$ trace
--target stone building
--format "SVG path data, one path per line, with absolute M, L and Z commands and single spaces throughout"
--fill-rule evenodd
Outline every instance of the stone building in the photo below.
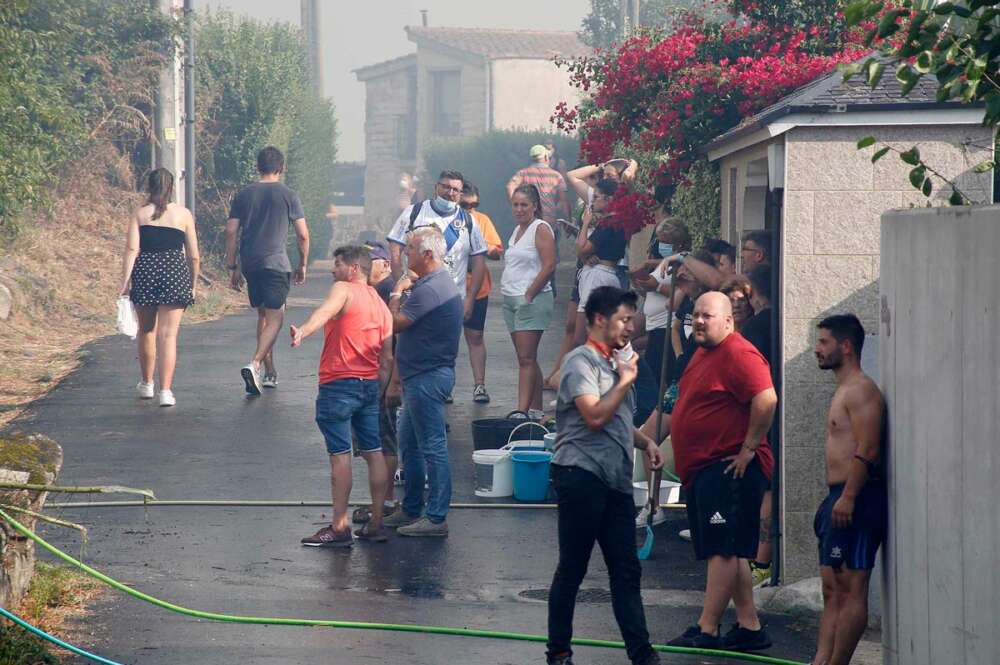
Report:
M 401 174 L 420 172 L 422 150 L 430 142 L 440 138 L 474 136 L 495 129 L 549 129 L 549 118 L 560 101 L 575 102 L 579 92 L 570 86 L 568 73 L 554 64 L 555 57 L 578 57 L 591 51 L 573 32 L 461 28 L 419 26 L 406 28 L 407 37 L 416 44 L 416 53 L 354 70 L 366 87 L 365 149 L 366 153 L 365 214 L 374 224 L 386 227 L 401 207 Z
M 927 206 L 929 201 L 908 182 L 908 166 L 891 152 L 874 164 L 870 157 L 883 145 L 905 150 L 918 145 L 921 157 L 979 204 L 995 201 L 993 172 L 975 173 L 974 166 L 994 158 L 994 132 L 981 126 L 983 108 L 935 101 L 936 81 L 928 76 L 905 98 L 900 96 L 900 85 L 889 72 L 873 91 L 860 76 L 845 83 L 836 71 L 796 91 L 707 145 L 708 158 L 721 167 L 721 234 L 738 246 L 743 231 L 770 228 L 776 239 L 777 330 L 775 338 L 781 385 L 779 482 L 782 576 L 785 583 L 817 575 L 816 549 L 812 526 L 814 512 L 826 493 L 824 471 L 825 414 L 834 386 L 832 374 L 818 370 L 813 351 L 816 323 L 827 315 L 850 311 L 857 314 L 872 335 L 877 334 L 879 317 L 880 215 L 889 209 Z M 878 339 L 871 335 L 865 347 L 864 366 L 875 373 Z M 935 178 L 931 205 L 945 204 L 951 191 Z M 858 151 L 857 141 L 868 134 L 877 138 L 877 145 Z

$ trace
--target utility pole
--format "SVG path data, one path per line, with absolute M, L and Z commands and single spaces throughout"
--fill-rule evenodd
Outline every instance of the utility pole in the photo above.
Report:
M 155 166 L 169 169 L 175 175 L 174 202 L 186 201 L 183 173 L 184 163 L 184 144 L 181 139 L 182 125 L 181 107 L 182 101 L 182 81 L 183 73 L 179 45 L 175 43 L 166 63 L 160 73 L 157 91 L 154 121 L 155 141 L 153 148 L 155 156 L 153 162 Z M 163 14 L 171 18 L 178 16 L 181 10 L 181 0 L 155 0 L 157 9 Z
M 319 0 L 301 0 L 300 6 L 301 12 L 301 27 L 305 37 L 309 61 L 310 73 L 313 88 L 318 96 L 323 97 L 323 74 L 322 61 L 321 18 Z
M 640 25 L 640 20 L 639 16 L 640 8 L 640 0 L 619 0 L 621 35 L 623 39 L 628 37 L 636 31 Z
M 184 73 L 184 152 L 185 164 L 183 181 L 186 207 L 195 215 L 195 197 L 196 189 L 195 185 L 196 171 L 195 136 L 195 100 L 194 85 L 195 81 L 194 58 L 194 15 L 193 0 L 183 0 L 183 6 L 185 25 Z

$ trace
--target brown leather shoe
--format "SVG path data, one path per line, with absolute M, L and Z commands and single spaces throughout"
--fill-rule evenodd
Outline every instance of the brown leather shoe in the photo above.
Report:
M 331 526 L 326 526 L 318 531 L 312 536 L 304 538 L 300 541 L 303 546 L 314 547 L 352 547 L 354 538 L 349 528 L 342 531 L 337 531 Z
M 353 532 L 355 537 L 359 540 L 374 542 L 385 542 L 388 540 L 387 531 L 384 527 L 374 528 L 370 522 Z

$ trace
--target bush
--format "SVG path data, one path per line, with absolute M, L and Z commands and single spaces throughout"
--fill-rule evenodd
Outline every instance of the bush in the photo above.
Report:
M 718 166 L 701 159 L 685 172 L 679 182 L 671 202 L 672 213 L 689 228 L 691 235 L 693 248 L 698 249 L 707 239 L 719 236 L 721 207 L 721 181 Z
M 198 25 L 197 91 L 198 99 L 197 139 L 201 169 L 198 220 L 203 244 L 211 251 L 219 252 L 223 246 L 222 234 L 232 196 L 245 184 L 257 180 L 256 153 L 266 145 L 274 145 L 286 153 L 286 184 L 299 191 L 313 238 L 312 256 L 321 255 L 330 236 L 325 214 L 332 199 L 335 128 L 332 106 L 311 89 L 306 48 L 300 30 L 288 23 L 256 21 L 221 12 L 200 15 Z
M 479 188 L 481 204 L 480 209 L 492 218 L 502 238 L 507 239 L 514 225 L 506 192 L 506 184 L 517 170 L 528 165 L 530 161 L 528 153 L 531 146 L 549 141 L 554 141 L 559 155 L 566 163 L 568 168 L 573 168 L 577 162 L 578 142 L 573 138 L 564 135 L 541 132 L 509 131 L 492 131 L 476 137 L 436 141 L 424 150 L 425 173 L 422 177 L 425 183 L 433 183 L 441 171 L 448 169 L 458 170 Z
M 46 644 L 42 639 L 31 634 L 20 626 L 0 624 L 0 665 L 59 665 L 59 661 L 49 652 Z

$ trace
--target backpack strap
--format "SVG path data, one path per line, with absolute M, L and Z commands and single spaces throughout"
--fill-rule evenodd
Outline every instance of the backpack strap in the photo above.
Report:
M 409 218 L 409 225 L 407 230 L 407 234 L 413 231 L 415 222 L 419 215 L 422 208 L 423 201 L 419 201 L 413 205 Z

